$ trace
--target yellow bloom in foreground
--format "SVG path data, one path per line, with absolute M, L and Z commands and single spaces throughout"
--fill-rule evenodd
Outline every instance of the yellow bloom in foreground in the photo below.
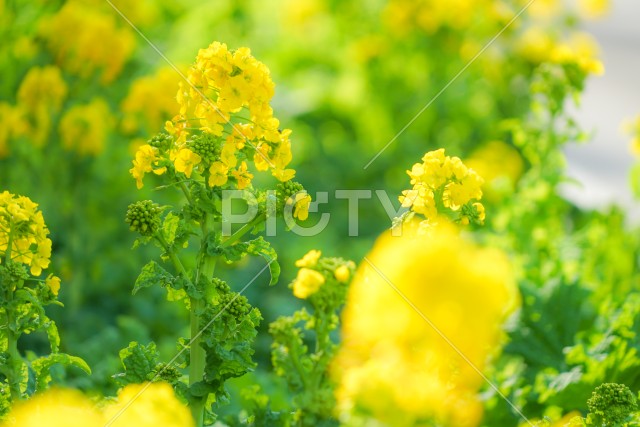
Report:
M 66 390 L 52 389 L 42 394 L 38 394 L 27 401 L 18 402 L 12 409 L 7 419 L 0 426 L 7 427 L 103 427 L 106 421 L 93 403 L 79 392 L 74 390 Z
M 187 178 L 190 178 L 193 171 L 193 168 L 201 162 L 201 157 L 187 148 L 182 148 L 178 153 L 176 158 L 174 162 L 176 171 L 181 172 L 185 174 Z
M 305 299 L 319 290 L 326 280 L 323 275 L 317 271 L 306 268 L 301 268 L 299 271 L 297 276 L 293 283 L 293 294 L 298 298 Z
M 111 427 L 191 427 L 195 424 L 188 408 L 176 399 L 172 386 L 166 383 L 152 383 L 151 385 L 145 384 L 132 384 L 119 391 L 117 403 L 106 407 L 104 413 L 106 420 L 114 420 Z
M 399 426 L 414 426 L 425 420 L 434 419 L 443 424 L 461 427 L 478 425 L 482 410 L 476 394 L 484 382 L 477 373 L 423 317 L 424 316 L 480 370 L 484 369 L 488 357 L 500 348 L 502 322 L 515 305 L 517 291 L 512 280 L 506 257 L 496 250 L 482 249 L 463 239 L 453 228 L 440 226 L 432 228 L 428 236 L 417 235 L 406 229 L 403 237 L 393 237 L 389 231 L 381 236 L 353 279 L 343 317 L 343 344 L 333 366 L 338 386 L 336 394 L 340 410 L 345 417 L 366 414 L 388 425 Z M 416 308 L 411 308 L 401 294 Z
M 100 410 L 93 402 L 77 391 L 54 389 L 35 396 L 28 401 L 20 402 L 14 406 L 5 422 L 1 423 L 0 427 L 103 427 L 108 424 L 113 427 L 193 427 L 194 423 L 188 408 L 176 399 L 171 385 L 164 383 L 153 383 L 149 384 L 133 384 L 126 387 L 119 392 L 117 401 Z

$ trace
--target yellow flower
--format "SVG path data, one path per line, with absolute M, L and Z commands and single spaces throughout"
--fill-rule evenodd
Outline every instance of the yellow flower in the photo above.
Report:
M 67 86 L 61 75 L 60 69 L 54 66 L 46 66 L 44 67 L 36 67 L 30 68 L 20 85 L 17 95 L 18 104 L 22 106 L 27 110 L 31 112 L 35 112 L 40 108 L 45 108 L 55 111 L 59 110 L 67 94 Z
M 210 187 L 221 186 L 225 184 L 228 180 L 228 167 L 220 161 L 215 161 L 217 162 L 213 162 L 209 170 L 210 173 L 208 183 Z
M 16 196 L 6 191 L 0 194 L 0 263 L 4 260 L 8 250 L 12 261 L 22 263 L 30 267 L 30 271 L 33 276 L 38 276 L 49 266 L 50 262 L 52 243 L 48 237 L 49 231 L 45 224 L 41 211 L 37 209 L 38 205 L 25 196 Z M 8 247 L 11 241 L 11 248 Z
M 303 221 L 308 218 L 309 209 L 311 201 L 311 196 L 304 192 L 299 192 L 295 194 L 293 204 L 294 204 L 293 217 Z
M 107 104 L 102 98 L 94 98 L 90 103 L 83 105 L 77 105 L 67 110 L 60 121 L 59 130 L 64 149 L 72 150 L 81 155 L 96 155 L 102 152 L 104 145 L 109 133 L 113 126 L 114 120 Z
M 424 215 L 426 223 L 435 223 L 442 214 L 453 212 L 464 223 L 464 218 L 459 212 L 462 208 L 475 200 L 480 200 L 483 194 L 481 188 L 484 181 L 474 170 L 469 168 L 457 157 L 446 156 L 443 148 L 425 154 L 422 159 L 422 163 L 414 164 L 411 170 L 407 170 L 412 188 L 403 191 L 399 199 L 403 207 L 410 207 L 412 211 Z M 450 212 L 438 211 L 438 205 L 450 210 Z
M 338 381 L 337 396 L 339 410 L 344 413 L 367 414 L 384 424 L 402 427 L 418 425 L 420 420 L 433 419 L 439 424 L 461 426 L 476 426 L 481 416 L 482 406 L 476 395 L 484 382 L 474 369 L 441 337 L 440 332 L 478 369 L 484 370 L 487 358 L 499 349 L 502 337 L 501 326 L 506 317 L 516 306 L 518 294 L 506 256 L 499 251 L 479 248 L 459 235 L 451 224 L 432 228 L 427 238 L 405 228 L 402 237 L 393 237 L 390 231 L 382 235 L 358 270 L 352 282 L 343 315 L 342 346 L 332 368 Z M 433 327 L 418 312 L 428 318 Z
M 299 271 L 297 276 L 293 283 L 293 294 L 298 298 L 305 299 L 318 291 L 325 282 L 325 277 L 317 271 L 306 268 L 301 268 Z
M 40 33 L 51 53 L 56 57 L 56 61 L 66 70 L 83 78 L 89 78 L 96 70 L 102 70 L 101 81 L 104 85 L 109 83 L 117 77 L 126 62 L 133 52 L 135 45 L 135 38 L 131 29 L 124 24 L 118 25 L 122 21 L 109 11 L 104 12 L 97 8 L 80 1 L 67 1 L 57 13 L 42 20 L 40 24 Z
M 61 284 L 61 279 L 56 276 L 50 275 L 46 278 L 45 283 L 46 285 L 51 291 L 55 296 L 57 296 L 59 292 Z
M 304 257 L 296 261 L 295 264 L 296 267 L 307 267 L 311 268 L 314 267 L 321 256 L 321 251 L 315 250 L 310 250 Z
M 247 169 L 247 165 L 244 160 L 237 169 L 231 171 L 232 175 L 234 176 L 237 181 L 237 188 L 241 190 L 248 187 L 251 183 L 253 176 Z
M 167 119 L 173 117 L 177 104 L 176 100 L 172 93 L 181 81 L 181 77 L 170 67 L 162 67 L 155 74 L 139 78 L 131 86 L 127 96 L 122 103 L 121 109 L 125 116 L 123 123 L 126 132 L 133 133 L 140 128 L 144 129 L 148 132 L 155 133 L 160 129 Z
M 187 178 L 190 178 L 194 167 L 198 165 L 201 161 L 201 157 L 187 148 L 182 148 L 184 149 L 180 149 L 174 162 L 175 168 L 177 172 L 181 172 L 185 174 Z

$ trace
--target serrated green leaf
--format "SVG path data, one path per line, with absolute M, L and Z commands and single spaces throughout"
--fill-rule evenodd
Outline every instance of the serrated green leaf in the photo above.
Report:
M 51 381 L 50 369 L 53 365 L 58 364 L 65 366 L 73 366 L 81 369 L 90 376 L 91 372 L 91 369 L 83 359 L 63 353 L 56 353 L 36 359 L 31 363 L 31 367 L 35 373 L 36 379 L 36 391 L 41 391 L 47 389 Z
M 153 342 L 146 346 L 136 342 L 131 342 L 127 348 L 120 350 L 119 355 L 123 366 L 125 370 L 124 374 L 118 376 L 117 379 L 123 385 L 134 383 L 141 383 L 149 380 L 154 373 L 158 362 L 158 354 L 155 343 Z
M 172 275 L 158 265 L 154 260 L 144 266 L 134 285 L 132 293 L 135 294 L 141 289 L 153 286 L 157 284 L 164 286 L 170 285 L 174 279 Z
M 277 254 L 269 242 L 265 240 L 261 235 L 255 239 L 234 244 L 227 247 L 219 246 L 209 251 L 216 255 L 223 255 L 228 262 L 235 262 L 241 260 L 244 256 L 249 255 L 262 256 L 269 264 L 269 268 L 271 276 L 270 285 L 275 285 L 279 279 L 280 273 L 280 267 L 277 261 Z
M 171 212 L 165 217 L 162 228 L 162 231 L 164 238 L 169 245 L 171 245 L 174 243 L 180 222 L 180 217 Z
M 56 353 L 59 351 L 60 339 L 59 333 L 56 324 L 52 321 L 50 319 L 46 325 L 46 331 L 47 335 L 50 345 L 52 353 Z

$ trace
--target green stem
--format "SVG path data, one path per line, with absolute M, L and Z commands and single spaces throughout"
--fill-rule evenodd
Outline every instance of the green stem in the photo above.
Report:
M 7 287 L 7 294 L 6 296 L 7 304 L 5 308 L 6 320 L 7 346 L 7 351 L 9 355 L 9 366 L 8 379 L 12 401 L 16 401 L 21 399 L 22 395 L 20 387 L 20 383 L 22 363 L 22 359 L 17 348 L 17 344 L 19 337 L 11 328 L 13 322 L 12 303 L 14 295 L 14 290 L 11 285 Z M 11 260 L 11 256 L 13 237 L 11 230 L 12 228 L 10 223 L 9 228 L 7 247 L 4 258 L 5 266 L 9 264 Z
M 262 214 L 257 216 L 250 222 L 244 225 L 230 236 L 223 243 L 222 241 L 221 247 L 224 248 L 229 246 L 237 241 L 248 232 L 261 222 L 265 220 L 267 215 Z
M 202 311 L 206 306 L 206 302 L 201 298 L 190 298 L 191 309 L 190 316 L 190 324 L 191 338 L 189 372 L 189 384 L 192 385 L 203 380 L 206 361 L 206 354 L 204 349 L 201 345 L 201 326 L 200 322 Z M 212 279 L 217 261 L 217 257 L 207 255 L 203 244 L 201 256 L 202 261 L 196 273 L 196 286 L 200 285 L 200 277 L 203 276 L 208 280 Z M 202 427 L 204 422 L 204 413 L 207 397 L 205 396 L 191 404 L 191 410 L 197 427 Z M 213 215 L 207 214 L 202 225 L 203 239 L 206 239 L 206 237 L 213 228 L 214 224 Z

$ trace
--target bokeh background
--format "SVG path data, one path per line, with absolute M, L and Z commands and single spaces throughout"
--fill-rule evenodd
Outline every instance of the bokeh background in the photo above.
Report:
M 385 189 L 392 199 L 409 185 L 405 171 L 427 151 L 441 147 L 498 177 L 486 210 L 501 203 L 529 164 L 501 123 L 526 119 L 532 98 L 529 82 L 539 64 L 567 61 L 552 56 L 550 46 L 565 45 L 584 74 L 598 74 L 597 55 L 603 60 L 606 74 L 589 78 L 580 107 L 571 107 L 582 130 L 594 133 L 591 142 L 577 134 L 565 148 L 570 175 L 582 184 L 566 183 L 562 190 L 578 207 L 606 209 L 613 202 L 639 214 L 628 185 L 628 173 L 635 161 L 629 150 L 630 136 L 621 131 L 621 124 L 640 113 L 640 53 L 639 4 L 636 0 L 580 1 L 538 0 L 494 43 L 368 168 L 364 167 L 527 2 L 520 0 L 505 1 L 323 0 L 123 1 L 112 2 L 176 66 L 185 71 L 199 50 L 217 39 L 233 47 L 248 46 L 270 69 L 277 88 L 273 108 L 283 127 L 291 128 L 297 178 L 311 192 L 330 191 L 330 203 L 319 208 L 332 214 L 331 224 L 321 235 L 306 239 L 283 230 L 273 240 L 284 272 L 278 286 L 269 290 L 266 277 L 247 291 L 248 298 L 264 312 L 264 328 L 280 314 L 293 312 L 298 306 L 286 286 L 295 273 L 293 262 L 313 247 L 328 255 L 360 260 L 391 221 L 377 199 L 360 202 L 360 236 L 348 237 L 347 202 L 333 198 L 334 189 Z M 134 239 L 123 220 L 128 203 L 147 198 L 167 203 L 177 200 L 171 191 L 158 191 L 151 182 L 139 191 L 128 172 L 135 147 L 162 130 L 164 122 L 177 113 L 174 99 L 180 77 L 105 0 L 38 1 L 0 0 L 0 71 L 0 189 L 26 195 L 41 205 L 55 245 L 51 270 L 62 276 L 61 298 L 65 306 L 50 309 L 61 330 L 63 351 L 86 358 L 94 373 L 90 378 L 74 371 L 58 373 L 66 383 L 89 391 L 115 392 L 113 376 L 121 370 L 117 352 L 134 339 L 144 344 L 155 339 L 166 361 L 174 354 L 176 337 L 188 335 L 186 312 L 165 301 L 163 289 L 147 289 L 133 297 L 130 293 L 140 268 L 158 252 L 153 248 L 130 249 Z M 225 268 L 221 274 L 239 289 L 263 266 L 259 260 Z M 263 333 L 258 340 L 257 359 L 261 370 L 269 369 L 269 337 Z M 44 351 L 47 338 L 35 334 L 21 341 L 22 350 Z M 600 48 L 586 36 L 571 40 L 571 35 L 583 29 L 594 35 Z

